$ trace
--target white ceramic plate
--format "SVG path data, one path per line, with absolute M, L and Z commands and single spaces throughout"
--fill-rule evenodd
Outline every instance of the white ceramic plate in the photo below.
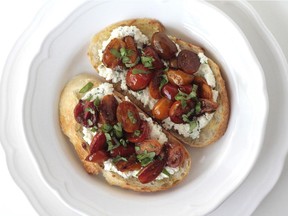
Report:
M 155 214 L 164 214 L 171 215 L 175 213 L 183 215 L 192 214 L 205 214 L 215 208 L 236 189 L 245 178 L 253 166 L 261 147 L 268 108 L 264 77 L 258 62 L 243 35 L 239 30 L 228 18 L 206 3 L 200 2 L 178 1 L 177 4 L 172 1 L 139 1 L 139 7 L 129 6 L 135 1 L 125 1 L 120 4 L 116 1 L 108 1 L 102 2 L 97 1 L 84 4 L 73 13 L 56 29 L 47 36 L 40 51 L 31 64 L 22 115 L 24 130 L 28 143 L 42 176 L 51 188 L 55 190 L 67 205 L 84 214 L 91 214 L 99 213 L 113 215 L 133 214 L 136 210 L 138 215 Z M 108 186 L 102 179 L 86 175 L 68 142 L 61 133 L 58 123 L 57 104 L 61 90 L 66 82 L 76 74 L 84 72 L 93 72 L 86 56 L 87 46 L 92 35 L 107 25 L 120 20 L 135 17 L 152 17 L 161 20 L 171 34 L 199 44 L 208 50 L 210 55 L 219 62 L 223 69 L 223 73 L 228 83 L 231 101 L 231 117 L 228 129 L 225 136 L 218 142 L 213 145 L 203 149 L 195 149 L 191 150 L 193 166 L 190 174 L 184 183 L 172 190 L 161 193 L 144 195 Z M 13 130 L 7 130 L 9 136 L 13 136 Z M 108 7 L 111 16 L 105 16 Z M 170 10 L 173 16 L 166 16 Z M 136 209 L 145 209 L 145 213 Z M 147 202 L 151 208 L 146 208 Z M 119 10 L 126 12 L 119 14 Z M 228 30 L 229 34 L 222 34 Z M 129 208 L 126 207 L 129 202 Z

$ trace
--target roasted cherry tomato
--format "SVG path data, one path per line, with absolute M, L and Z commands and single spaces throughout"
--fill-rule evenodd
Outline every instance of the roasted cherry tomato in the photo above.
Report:
M 100 150 L 96 152 L 87 156 L 85 160 L 91 162 L 99 163 L 103 163 L 105 161 L 109 159 L 109 156 L 107 152 L 103 150 Z
M 184 85 L 179 87 L 180 91 L 186 93 L 186 94 L 190 94 L 192 92 L 193 88 L 193 86 L 191 85 Z
M 135 154 L 135 145 L 131 143 L 128 143 L 126 147 L 122 145 L 121 145 L 114 149 L 110 151 L 110 155 L 113 157 L 121 156 L 122 157 L 127 157 L 131 155 Z
M 140 118 L 139 113 L 135 105 L 128 101 L 123 101 L 118 105 L 116 113 L 118 122 L 119 122 L 122 124 L 123 130 L 129 133 L 132 133 L 140 128 L 141 119 Z
M 190 110 L 191 112 L 191 108 L 188 104 L 184 107 L 182 106 L 181 101 L 175 101 L 171 107 L 169 111 L 169 116 L 172 122 L 177 123 L 177 124 L 184 123 L 184 121 L 182 117 L 183 114 L 187 114 Z
M 162 149 L 162 147 L 163 145 L 159 143 L 159 141 L 155 139 L 147 139 L 142 142 L 137 143 L 136 146 L 138 147 L 136 151 L 137 154 L 141 154 L 145 152 L 145 151 L 150 152 L 155 152 L 156 155 L 159 155 Z
M 158 54 L 160 57 L 166 60 L 168 60 L 176 56 L 177 51 L 178 51 L 176 46 L 175 44 L 165 33 L 161 32 L 157 32 L 152 35 L 151 45 Z
M 141 90 L 147 87 L 153 76 L 152 72 L 150 71 L 141 64 L 139 64 L 134 67 L 129 69 L 126 76 L 126 83 L 129 88 L 135 91 Z
M 126 36 L 125 38 L 124 36 L 124 41 L 126 45 L 126 52 L 124 57 L 122 57 L 122 61 L 125 65 L 125 66 L 130 68 L 131 67 L 135 66 L 138 62 L 139 61 L 139 57 L 137 47 L 135 43 L 134 38 L 130 36 Z
M 92 154 L 100 150 L 104 150 L 106 147 L 107 146 L 106 141 L 106 137 L 104 133 L 100 132 L 98 133 L 94 136 L 90 145 L 90 154 Z
M 190 74 L 188 74 L 180 70 L 173 70 L 171 69 L 167 71 L 167 75 L 169 82 L 177 86 L 181 86 L 189 84 L 191 84 L 194 78 L 194 76 Z
M 115 165 L 119 171 L 124 172 L 137 170 L 141 169 L 141 163 L 139 162 L 138 161 L 135 154 L 130 156 L 129 155 L 128 159 L 124 160 L 119 160 L 119 161 L 115 163 Z
M 164 68 L 164 64 L 159 57 L 157 53 L 151 46 L 148 46 L 143 49 L 142 60 L 141 60 L 145 67 L 147 66 L 149 68 L 158 70 Z
M 174 101 L 175 99 L 175 97 L 178 93 L 178 87 L 175 86 L 169 83 L 166 84 L 166 86 L 165 84 L 161 90 L 162 95 L 169 99 L 169 100 Z
M 156 179 L 158 175 L 162 172 L 166 164 L 167 160 L 166 160 L 163 158 L 162 160 L 158 158 L 149 164 L 140 171 L 138 175 L 138 180 L 143 184 L 149 183 L 150 182 Z
M 116 123 L 117 123 L 116 111 L 117 109 L 118 103 L 116 99 L 113 95 L 105 95 L 102 99 L 100 103 L 99 109 L 100 113 L 101 117 L 102 116 L 105 123 L 112 125 Z
M 170 60 L 169 63 L 169 67 L 171 68 L 178 69 L 178 62 L 177 58 L 174 58 Z
M 167 164 L 170 168 L 171 167 L 175 168 L 182 165 L 184 161 L 184 153 L 182 147 L 178 144 L 172 143 L 168 143 L 168 153 Z
M 130 143 L 131 142 L 135 143 L 144 141 L 148 136 L 150 132 L 150 129 L 147 121 L 141 121 L 140 127 L 139 130 L 135 131 L 133 132 L 135 133 L 128 133 L 127 135 L 127 139 Z
M 192 74 L 196 72 L 199 68 L 201 63 L 200 64 L 200 60 L 197 54 L 189 50 L 181 50 L 177 57 L 178 63 L 178 67 L 180 68 L 187 73 Z
M 113 38 L 106 47 L 103 53 L 103 57 L 102 61 L 105 66 L 112 69 L 116 68 L 118 66 L 123 66 L 121 58 L 120 51 L 121 48 L 125 48 L 126 44 L 125 43 L 122 39 L 118 38 Z
M 198 97 L 201 98 L 205 99 L 212 100 L 213 96 L 212 90 L 210 86 L 207 84 L 204 83 L 200 86 L 198 86 L 197 93 Z
M 165 73 L 162 72 L 157 72 L 153 77 L 149 84 L 149 92 L 151 97 L 155 99 L 159 99 L 163 96 L 161 96 L 160 88 L 161 82 L 163 78 L 163 74 Z
M 205 99 L 200 99 L 201 106 L 201 110 L 200 114 L 206 113 L 210 113 L 215 112 L 218 107 L 218 104 L 215 102 L 211 100 Z
M 159 99 L 155 105 L 154 106 L 152 110 L 152 114 L 155 119 L 159 120 L 163 120 L 169 117 L 169 112 L 171 105 L 172 107 L 173 102 L 166 98 L 166 97 L 162 97 L 164 98 Z
M 86 127 L 91 127 L 96 126 L 96 125 L 98 121 L 98 112 L 93 102 L 87 101 L 79 100 L 78 104 L 75 106 L 74 111 L 74 117 L 77 122 L 82 125 Z

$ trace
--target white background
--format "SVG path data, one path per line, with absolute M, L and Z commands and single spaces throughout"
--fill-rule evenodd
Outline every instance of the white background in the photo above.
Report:
M 3 1 L 0 2 L 0 25 L 1 29 L 0 38 L 0 67 L 1 73 L 5 63 L 5 61 L 14 44 L 31 22 L 35 16 L 37 12 L 43 5 L 47 1 L 41 0 L 11 0 Z M 14 182 L 9 173 L 4 152 L 1 145 L 0 150 L 0 215 L 10 216 L 27 215 L 32 216 L 37 214 L 23 193 Z M 288 56 L 288 1 L 252 1 L 251 4 L 257 11 L 269 29 L 278 41 L 286 55 L 286 59 Z M 283 172 L 278 182 L 273 189 L 256 210 L 252 216 L 266 216 L 270 215 L 277 216 L 288 215 L 288 207 L 287 203 L 288 197 L 288 161 L 286 160 Z

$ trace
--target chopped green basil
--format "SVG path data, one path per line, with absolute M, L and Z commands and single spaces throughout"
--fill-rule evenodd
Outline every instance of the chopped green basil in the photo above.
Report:
M 168 83 L 168 79 L 167 75 L 164 74 L 160 77 L 162 77 L 162 79 L 160 83 L 159 90 L 161 90 L 162 89 L 164 85 Z
M 100 98 L 97 96 L 93 103 L 94 103 L 94 105 L 98 110 L 100 103 Z
M 199 100 L 196 104 L 195 109 L 195 113 L 198 114 L 201 112 L 201 103 Z
M 136 119 L 133 114 L 129 109 L 128 112 L 128 116 L 129 120 L 133 123 L 131 124 L 136 124 L 137 123 L 137 119 Z
M 80 89 L 79 93 L 85 93 L 89 91 L 93 86 L 93 83 L 92 82 L 88 82 L 85 86 Z
M 114 131 L 117 138 L 121 138 L 123 136 L 123 132 L 121 123 L 119 122 L 113 126 Z
M 113 158 L 112 162 L 115 163 L 116 163 L 122 160 L 122 161 L 126 161 L 128 160 L 124 157 L 121 157 L 119 154 L 117 157 Z
M 133 137 L 139 137 L 141 133 L 141 131 L 139 130 L 135 130 L 133 134 Z
M 91 113 L 93 116 L 95 114 L 95 110 L 94 110 L 90 107 L 88 107 L 83 111 Z
M 139 74 L 149 74 L 152 73 L 148 70 L 147 72 L 147 70 L 143 70 L 134 68 L 132 71 L 132 74 L 136 75 Z
M 141 56 L 141 61 L 144 66 L 145 67 L 151 69 L 153 69 L 153 62 L 155 61 L 153 57 L 147 56 Z
M 146 166 L 153 161 L 156 154 L 154 153 L 156 152 L 147 152 L 147 150 L 145 150 L 142 154 L 138 154 L 137 157 L 138 160 L 141 164 L 141 166 Z
M 113 127 L 110 125 L 106 123 L 104 123 L 101 128 L 101 130 L 105 133 L 109 133 L 112 129 Z
M 190 131 L 190 132 L 194 132 L 193 131 L 197 126 L 197 122 L 198 121 L 194 120 L 189 123 Z
M 121 54 L 117 49 L 113 48 L 111 50 L 110 48 L 110 53 L 116 57 L 116 58 L 121 59 Z
M 168 176 L 169 177 L 172 175 L 164 168 L 162 171 L 162 173 Z
M 123 139 L 120 139 L 121 146 L 122 144 L 124 147 L 128 147 L 127 146 L 128 141 L 122 138 Z

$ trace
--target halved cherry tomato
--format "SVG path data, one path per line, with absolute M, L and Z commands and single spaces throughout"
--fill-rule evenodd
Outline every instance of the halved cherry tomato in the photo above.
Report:
M 148 136 L 150 132 L 150 129 L 147 121 L 141 121 L 140 127 L 138 131 L 141 133 L 138 135 L 134 133 L 128 133 L 127 136 L 126 135 L 128 141 L 131 142 L 135 143 L 144 141 Z
M 130 61 L 126 62 L 125 61 L 124 59 L 122 59 L 122 63 L 123 61 L 124 60 L 125 64 L 126 67 L 132 67 L 136 65 L 139 60 L 139 57 L 137 47 L 135 43 L 134 38 L 130 36 L 126 36 L 125 38 L 124 36 L 124 41 L 126 45 L 127 56 Z
M 215 112 L 218 107 L 218 104 L 215 102 L 211 100 L 205 99 L 200 99 L 201 107 L 201 109 L 200 114 L 207 113 L 205 112 L 210 113 Z
M 178 64 L 179 68 L 180 68 L 187 73 L 192 74 L 196 72 L 199 68 L 201 63 L 200 64 L 200 60 L 197 54 L 189 50 L 183 50 L 178 54 L 177 58 L 178 60 Z
M 172 122 L 177 123 L 177 124 L 184 123 L 184 121 L 182 117 L 183 114 L 187 114 L 191 109 L 191 108 L 188 104 L 184 107 L 182 106 L 181 101 L 175 101 L 171 107 L 169 111 L 169 116 Z
M 159 57 L 157 53 L 151 46 L 148 46 L 143 49 L 143 55 L 141 56 L 145 57 L 149 57 L 153 59 L 151 59 L 152 63 L 152 69 L 154 69 L 158 70 L 164 68 L 164 64 Z M 143 64 L 143 61 L 142 62 Z
M 123 101 L 118 105 L 116 113 L 118 122 L 119 122 L 122 124 L 123 130 L 129 133 L 133 133 L 134 131 L 139 129 L 140 127 L 141 120 L 140 119 L 139 113 L 135 105 L 128 101 Z
M 121 160 L 115 163 L 115 165 L 119 171 L 124 172 L 137 170 L 141 169 L 141 163 L 137 161 L 136 155 L 135 154 L 130 156 L 129 156 L 127 160 L 128 161 L 122 160 Z
M 212 100 L 213 96 L 212 90 L 210 86 L 207 84 L 204 83 L 200 86 L 198 86 L 197 93 L 199 98 L 208 99 L 208 100 Z
M 122 145 L 121 145 L 114 149 L 110 151 L 110 155 L 113 157 L 121 156 L 123 157 L 127 157 L 135 153 L 135 145 L 131 143 L 128 143 L 126 147 Z
M 171 167 L 175 168 L 182 165 L 184 161 L 184 153 L 182 147 L 178 144 L 173 143 L 169 143 L 165 145 L 168 145 L 168 155 L 167 164 L 170 168 Z
M 178 87 L 175 86 L 170 83 L 167 83 L 166 86 L 165 84 L 161 90 L 162 95 L 169 99 L 169 100 L 174 101 L 175 99 L 175 97 L 178 93 Z
M 163 159 L 162 160 L 158 158 L 159 159 L 157 159 L 149 164 L 140 171 L 138 175 L 138 178 L 141 183 L 144 184 L 148 183 L 156 179 L 158 175 L 162 172 L 166 164 L 167 160 Z
M 171 69 L 167 71 L 167 75 L 169 82 L 177 86 L 181 86 L 191 84 L 194 78 L 194 76 L 190 74 L 188 74 L 180 70 L 173 70 Z
M 90 154 L 88 155 L 85 160 L 91 162 L 99 163 L 103 163 L 105 161 L 109 159 L 109 156 L 107 152 L 102 150 L 100 150 L 92 154 Z
M 103 57 L 102 61 L 105 66 L 109 68 L 113 69 L 120 65 L 121 66 L 123 65 L 121 60 L 120 51 L 121 48 L 125 48 L 126 44 L 125 43 L 122 39 L 118 38 L 113 38 L 106 47 L 103 53 Z
M 207 84 L 207 82 L 203 77 L 199 76 L 194 76 L 193 83 L 194 84 L 198 85 L 199 86 L 203 84 Z
M 151 97 L 155 99 L 159 99 L 163 96 L 161 96 L 160 87 L 162 79 L 163 79 L 162 76 L 164 74 L 161 70 L 160 72 L 157 72 L 153 77 L 149 84 L 149 92 Z
M 145 151 L 150 152 L 155 152 L 156 155 L 159 155 L 162 149 L 163 145 L 159 143 L 159 141 L 155 139 L 148 139 L 138 143 L 135 145 L 139 147 L 140 148 L 137 148 L 136 152 L 137 154 L 141 154 L 145 152 Z
M 159 120 L 163 120 L 169 117 L 169 112 L 171 105 L 172 107 L 173 102 L 166 98 L 166 97 L 162 97 L 164 98 L 159 99 L 155 105 L 154 106 L 152 110 L 152 114 L 155 119 Z
M 107 146 L 106 141 L 106 137 L 104 133 L 102 132 L 100 132 L 98 133 L 94 136 L 90 145 L 90 154 L 92 154 L 100 150 L 104 150 L 106 147 Z
M 190 94 L 192 92 L 193 88 L 193 86 L 191 85 L 183 85 L 185 86 L 181 86 L 179 87 L 180 91 L 185 92 L 183 93 Z
M 113 124 L 117 123 L 116 112 L 118 104 L 118 102 L 114 96 L 112 95 L 105 95 L 102 99 L 100 103 L 99 109 L 100 113 L 101 117 L 102 116 L 105 123 L 113 125 Z
M 82 125 L 86 127 L 92 127 L 96 125 L 98 121 L 98 112 L 93 102 L 79 100 L 78 104 L 75 106 L 74 111 L 74 117 L 77 122 Z
M 134 67 L 129 69 L 126 76 L 126 83 L 129 88 L 135 91 L 141 90 L 147 87 L 153 76 L 153 75 L 150 70 L 146 68 L 141 64 L 139 64 Z
M 166 60 L 168 60 L 176 56 L 177 51 L 178 51 L 176 46 L 175 44 L 165 33 L 161 32 L 157 32 L 152 35 L 151 45 L 158 54 L 160 57 Z

